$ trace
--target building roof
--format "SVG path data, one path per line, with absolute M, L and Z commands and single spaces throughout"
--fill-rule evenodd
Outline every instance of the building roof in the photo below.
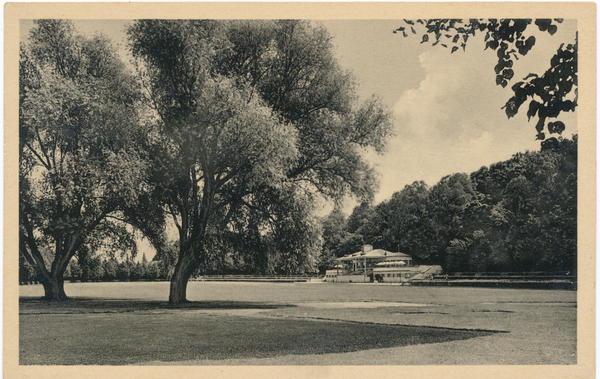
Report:
M 365 252 L 362 251 L 347 255 L 342 257 L 335 260 L 342 261 L 348 261 L 358 259 L 384 259 L 389 260 L 412 259 L 409 255 L 399 252 L 395 253 L 386 251 L 381 249 L 376 249 Z

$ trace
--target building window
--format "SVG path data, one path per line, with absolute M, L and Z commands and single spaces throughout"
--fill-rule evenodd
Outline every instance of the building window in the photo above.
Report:
M 406 275 L 405 273 L 405 278 L 410 278 L 411 276 L 411 274 L 407 273 Z

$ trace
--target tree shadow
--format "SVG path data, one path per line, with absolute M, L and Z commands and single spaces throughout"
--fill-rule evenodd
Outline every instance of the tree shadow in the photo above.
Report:
M 76 297 L 60 302 L 54 302 L 35 297 L 21 297 L 20 302 L 19 361 L 21 365 L 126 365 L 147 362 L 151 363 L 254 358 L 267 358 L 294 355 L 345 353 L 366 350 L 446 342 L 490 336 L 502 331 L 486 330 L 454 329 L 436 327 L 384 324 L 318 318 L 268 317 L 248 317 L 245 312 L 207 312 L 191 313 L 186 310 L 269 310 L 296 306 L 264 302 L 222 301 L 208 301 L 190 302 L 176 306 L 169 305 L 167 301 Z
M 125 299 L 103 298 L 73 297 L 63 301 L 49 301 L 45 299 L 37 297 L 20 297 L 19 302 L 19 314 L 74 314 L 97 313 L 120 313 L 142 311 L 179 310 L 223 310 L 246 309 L 262 309 L 267 310 L 292 307 L 296 305 L 256 302 L 232 301 L 191 301 L 176 305 L 169 304 L 167 301 L 153 300 Z

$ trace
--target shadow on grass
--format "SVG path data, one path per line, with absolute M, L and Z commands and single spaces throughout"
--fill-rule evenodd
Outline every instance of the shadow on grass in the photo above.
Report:
M 487 330 L 465 330 L 430 327 L 392 325 L 325 319 L 317 320 L 236 315 L 224 313 L 182 312 L 177 310 L 204 310 L 273 309 L 291 306 L 269 303 L 217 301 L 187 303 L 177 307 L 170 306 L 167 302 L 117 299 L 73 298 L 64 302 L 50 302 L 37 298 L 20 298 L 19 364 L 24 365 L 126 365 L 130 364 L 211 360 L 276 357 L 289 355 L 328 354 L 462 340 L 493 335 L 498 332 Z
M 50 301 L 37 297 L 21 297 L 19 300 L 19 313 L 23 315 L 30 314 L 76 314 L 99 313 L 120 313 L 142 311 L 171 310 L 222 310 L 245 309 L 263 309 L 268 310 L 289 307 L 296 307 L 294 305 L 254 302 L 232 301 L 211 301 L 189 302 L 178 305 L 172 305 L 165 301 L 126 299 L 74 297 L 64 301 Z

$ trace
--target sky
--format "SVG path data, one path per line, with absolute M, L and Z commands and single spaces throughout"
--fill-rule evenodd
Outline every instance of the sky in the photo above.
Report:
M 402 21 L 329 21 L 323 22 L 333 36 L 340 65 L 353 71 L 361 87 L 361 95 L 378 94 L 393 113 L 395 137 L 390 138 L 387 153 L 383 156 L 369 156 L 380 175 L 380 190 L 376 196 L 376 203 L 390 198 L 392 194 L 415 181 L 422 180 L 432 187 L 443 177 L 458 172 L 470 173 L 496 162 L 509 159 L 514 153 L 540 149 L 540 141 L 535 141 L 535 121 L 527 122 L 526 108 L 509 120 L 502 107 L 513 94 L 509 87 L 531 73 L 543 74 L 549 66 L 550 60 L 562 42 L 574 43 L 576 31 L 576 20 L 565 20 L 555 35 L 541 34 L 534 25 L 527 30 L 535 30 L 537 43 L 529 53 L 514 63 L 515 76 L 506 89 L 496 85 L 494 67 L 497 63 L 496 51 L 484 50 L 483 34 L 469 40 L 465 52 L 460 49 L 452 54 L 440 45 L 422 44 L 419 34 L 405 38 L 400 34 L 393 34 L 392 30 L 404 25 Z M 560 117 L 567 126 L 563 135 L 568 137 L 577 133 L 576 112 Z
M 565 20 L 553 36 L 538 31 L 534 24 L 527 29 L 536 35 L 536 44 L 528 54 L 514 63 L 515 76 L 506 89 L 496 85 L 494 67 L 497 62 L 496 51 L 484 50 L 483 34 L 469 40 L 465 52 L 460 49 L 454 53 L 438 45 L 421 44 L 420 35 L 410 35 L 406 38 L 391 31 L 405 24 L 400 20 L 316 20 L 330 31 L 335 54 L 341 66 L 354 74 L 361 97 L 366 98 L 375 93 L 392 114 L 394 122 L 394 136 L 389 138 L 387 152 L 383 155 L 367 154 L 366 158 L 375 166 L 380 182 L 380 188 L 375 197 L 375 203 L 389 199 L 393 193 L 416 181 L 422 180 L 432 187 L 444 176 L 460 172 L 469 173 L 496 162 L 509 159 L 514 153 L 540 149 L 539 141 L 535 141 L 535 121 L 527 122 L 526 108 L 509 120 L 502 108 L 512 94 L 510 86 L 531 73 L 542 74 L 549 66 L 550 59 L 562 43 L 574 43 L 577 27 L 576 20 Z M 116 20 L 74 20 L 78 32 L 89 35 L 99 32 L 105 34 L 120 46 L 123 57 L 127 59 L 125 27 L 132 21 Z M 563 114 L 560 118 L 567 126 L 563 135 L 567 137 L 577 133 L 576 113 Z M 32 21 L 24 20 L 21 24 L 21 40 L 25 39 L 32 25 Z M 349 201 L 344 210 L 349 213 L 355 203 Z

